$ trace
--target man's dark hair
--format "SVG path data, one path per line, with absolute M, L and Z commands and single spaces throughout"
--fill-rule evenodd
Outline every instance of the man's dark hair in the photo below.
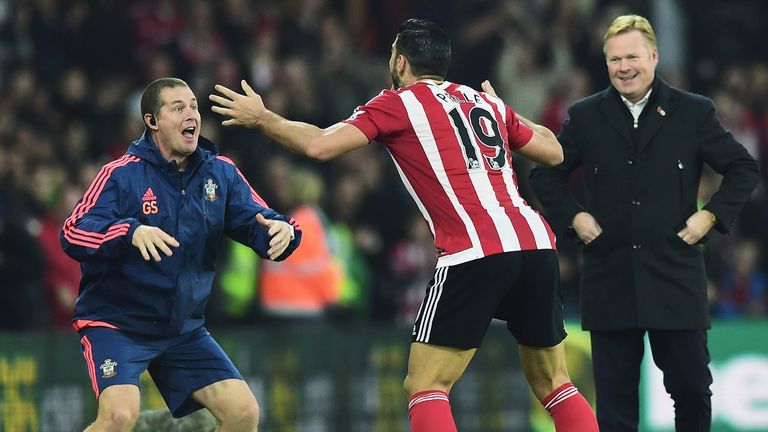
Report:
M 156 118 L 161 105 L 160 96 L 161 91 L 166 88 L 185 87 L 189 87 L 187 83 L 179 78 L 169 77 L 164 77 L 152 81 L 144 90 L 141 97 L 140 107 L 142 117 L 146 114 L 151 114 Z
M 421 19 L 408 19 L 400 25 L 395 44 L 396 55 L 402 55 L 407 58 L 410 63 L 413 74 L 418 77 L 420 76 L 433 75 L 445 78 L 451 58 L 451 47 L 450 40 L 446 33 L 433 22 Z

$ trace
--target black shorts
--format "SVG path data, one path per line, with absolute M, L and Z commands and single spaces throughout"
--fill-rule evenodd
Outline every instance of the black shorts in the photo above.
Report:
M 558 257 L 556 251 L 548 249 L 501 253 L 453 266 L 437 268 L 428 288 L 417 315 L 412 334 L 412 341 L 459 348 L 474 348 L 480 346 L 492 318 L 506 321 L 509 330 L 520 345 L 535 347 L 551 347 L 562 341 L 566 335 L 563 323 Z

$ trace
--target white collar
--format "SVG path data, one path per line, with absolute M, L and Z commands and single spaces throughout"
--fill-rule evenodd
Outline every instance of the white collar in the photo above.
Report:
M 624 103 L 627 107 L 631 109 L 635 107 L 644 107 L 647 102 L 648 102 L 650 95 L 652 91 L 652 88 L 650 88 L 643 98 L 639 101 L 635 103 L 634 103 L 630 101 L 622 95 L 620 95 L 621 98 Z
M 633 118 L 633 127 L 637 129 L 639 118 L 641 114 L 649 99 L 652 89 L 652 87 L 641 100 L 636 103 L 633 103 L 627 99 L 622 95 L 620 95 L 622 100 L 629 110 Z
M 437 82 L 436 80 L 428 78 L 423 78 L 425 79 L 418 80 L 417 83 L 421 82 L 425 83 L 429 85 L 434 85 L 442 89 L 445 89 L 449 84 L 450 83 L 446 80 L 441 81 L 443 82 Z

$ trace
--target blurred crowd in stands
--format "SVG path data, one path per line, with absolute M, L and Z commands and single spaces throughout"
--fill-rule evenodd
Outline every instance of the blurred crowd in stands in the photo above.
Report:
M 268 107 L 288 117 L 327 126 L 349 116 L 356 107 L 391 85 L 387 64 L 392 38 L 403 19 L 416 16 L 435 20 L 448 31 L 453 43 L 453 58 L 447 79 L 478 87 L 488 77 L 510 107 L 558 132 L 569 103 L 608 86 L 601 37 L 613 17 L 630 12 L 648 16 L 657 31 L 660 55 L 659 75 L 672 84 L 713 98 L 722 121 L 760 162 L 764 180 L 768 172 L 768 47 L 750 42 L 768 40 L 764 21 L 768 6 L 759 0 L 729 2 L 727 10 L 715 7 L 714 1 L 488 0 L 463 1 L 349 0 L 0 0 L 0 329 L 66 328 L 78 290 L 79 266 L 60 251 L 58 235 L 64 220 L 103 164 L 123 154 L 130 142 L 144 132 L 137 101 L 145 85 L 159 76 L 177 76 L 189 82 L 201 105 L 204 135 L 218 144 L 223 154 L 235 160 L 256 191 L 279 211 L 291 213 L 312 230 L 306 236 L 301 258 L 285 269 L 259 260 L 251 250 L 227 243 L 207 316 L 212 325 L 316 319 L 411 323 L 435 266 L 435 254 L 426 225 L 402 185 L 383 147 L 375 144 L 326 164 L 308 162 L 289 154 L 255 131 L 223 128 L 206 99 L 216 83 L 237 89 L 244 77 L 262 94 Z M 742 213 L 731 237 L 714 234 L 704 247 L 710 281 L 712 312 L 716 317 L 768 317 L 768 195 L 763 181 Z M 560 242 L 561 267 L 568 317 L 578 319 L 578 247 Z M 531 163 L 515 160 L 524 198 L 538 206 L 525 181 Z M 708 171 L 700 187 L 704 203 L 720 179 Z M 272 308 L 270 302 L 296 301 L 296 308 Z M 580 187 L 578 175 L 571 186 L 578 195 Z

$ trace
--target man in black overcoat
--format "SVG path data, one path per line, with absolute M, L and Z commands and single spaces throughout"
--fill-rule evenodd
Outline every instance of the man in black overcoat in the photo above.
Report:
M 757 163 L 719 122 L 711 99 L 674 88 L 655 76 L 658 54 L 654 31 L 646 19 L 632 14 L 616 18 L 604 36 L 604 48 L 611 87 L 574 103 L 558 138 L 564 149 L 564 162 L 554 167 L 536 167 L 531 174 L 531 184 L 548 218 L 564 239 L 576 236 L 584 245 L 581 290 L 582 325 L 591 335 L 598 421 L 602 432 L 637 431 L 639 419 L 638 391 L 645 333 L 648 337 L 654 361 L 664 374 L 664 384 L 675 404 L 676 431 L 710 431 L 711 419 L 711 378 L 706 330 L 710 328 L 705 271 L 700 245 L 712 228 L 727 234 L 759 179 Z M 723 176 L 719 189 L 699 211 L 697 204 L 698 187 L 704 163 Z M 583 166 L 585 178 L 585 203 L 577 202 L 566 186 L 571 172 Z

